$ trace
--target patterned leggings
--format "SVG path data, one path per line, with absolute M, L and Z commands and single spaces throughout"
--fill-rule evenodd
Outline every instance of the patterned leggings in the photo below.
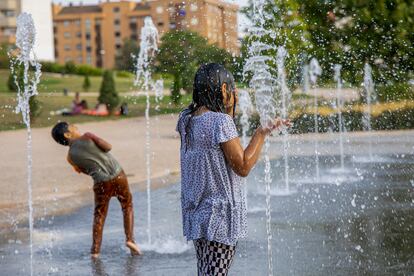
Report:
M 235 250 L 236 246 L 232 246 L 213 241 L 208 241 L 204 239 L 199 239 L 194 241 L 194 245 L 196 250 L 197 258 L 198 276 L 226 276 L 232 263 L 235 254 Z

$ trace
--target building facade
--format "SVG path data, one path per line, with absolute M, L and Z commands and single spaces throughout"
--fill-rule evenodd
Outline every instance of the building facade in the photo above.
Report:
M 115 58 L 120 52 L 125 40 L 130 39 L 139 42 L 140 31 L 143 26 L 145 17 L 150 16 L 153 20 L 161 36 L 171 30 L 189 30 L 194 31 L 207 38 L 209 42 L 227 50 L 231 53 L 237 54 L 239 50 L 237 23 L 238 6 L 226 3 L 220 0 L 195 0 L 191 1 L 175 0 L 155 0 L 138 2 L 130 1 L 105 2 L 95 5 L 67 6 L 53 5 L 53 11 L 55 55 L 56 61 L 62 64 L 71 61 L 77 64 L 87 64 L 98 67 L 111 68 L 115 67 Z
M 4 43 L 11 44 L 15 43 L 17 25 L 17 18 L 20 13 L 25 12 L 30 13 L 33 18 L 37 32 L 36 36 L 35 51 L 39 60 L 46 60 L 50 61 L 54 60 L 54 49 L 52 25 L 52 21 L 51 0 L 43 0 L 39 1 L 27 0 L 0 0 L 0 43 Z

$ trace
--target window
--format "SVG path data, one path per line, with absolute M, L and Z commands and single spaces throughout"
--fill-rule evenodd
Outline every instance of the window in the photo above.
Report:
M 66 20 L 65 20 L 63 24 L 64 24 L 65 27 L 68 27 L 70 25 L 70 21 Z
M 82 37 L 82 33 L 81 32 L 77 32 L 76 36 L 78 37 L 76 38 L 81 38 Z
M 85 21 L 85 25 L 86 29 L 90 29 L 91 27 L 91 20 L 90 19 L 86 19 Z
M 65 38 L 70 38 L 71 36 L 70 32 L 65 32 L 64 35 Z
M 193 13 L 194 12 L 198 10 L 198 8 L 197 4 L 191 4 L 190 9 Z
M 69 62 L 73 60 L 72 59 L 71 57 L 65 57 L 65 62 Z
M 88 64 L 92 64 L 92 58 L 89 54 L 86 58 L 86 63 Z
M 87 39 L 85 40 L 90 40 L 91 38 L 91 34 L 90 33 L 86 33 L 85 38 Z
M 89 45 L 88 47 L 87 45 L 86 50 L 88 53 L 92 52 L 92 49 Z
M 170 29 L 176 29 L 176 24 L 174 23 L 170 23 Z
M 120 8 L 118 7 L 114 7 L 113 10 L 114 13 L 118 13 L 120 10 Z
M 78 56 L 77 60 L 79 64 L 80 62 L 80 64 L 83 63 L 83 59 L 82 56 Z
M 115 19 L 114 21 L 114 25 L 119 25 L 120 24 L 120 20 L 119 19 Z
M 3 34 L 7 36 L 15 35 L 16 33 L 16 29 L 14 28 L 4 28 L 3 30 Z
M 66 51 L 70 51 L 71 49 L 70 45 L 69 44 L 65 44 L 64 46 L 64 50 Z
M 123 47 L 119 44 L 116 44 L 115 47 L 118 51 L 120 49 Z
M 5 10 L 1 12 L 3 13 L 5 17 L 15 17 L 15 11 L 13 10 Z
M 160 27 L 164 26 L 164 23 L 163 22 L 159 22 L 156 24 Z
M 115 32 L 115 37 L 121 37 L 121 33 L 119 32 Z
M 81 21 L 79 20 L 75 20 L 75 24 L 76 26 L 80 26 L 81 25 Z
M 198 25 L 198 19 L 196 18 L 192 18 L 191 21 L 191 25 Z
M 82 43 L 81 45 L 80 43 L 76 45 L 76 49 L 79 51 L 83 50 L 82 49 Z
M 132 34 L 130 37 L 131 40 L 136 41 L 138 40 L 138 36 L 136 34 Z

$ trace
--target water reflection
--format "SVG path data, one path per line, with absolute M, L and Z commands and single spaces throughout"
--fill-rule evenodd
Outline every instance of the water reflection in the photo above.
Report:
M 125 258 L 125 260 L 123 268 L 123 274 L 117 274 L 120 275 L 126 275 L 124 276 L 137 275 L 138 273 L 138 269 L 140 261 L 140 258 L 135 256 L 129 256 Z M 98 258 L 99 259 L 91 259 L 90 266 L 91 264 L 92 273 L 90 273 L 94 276 L 106 276 L 110 275 L 106 270 L 105 264 L 103 260 Z

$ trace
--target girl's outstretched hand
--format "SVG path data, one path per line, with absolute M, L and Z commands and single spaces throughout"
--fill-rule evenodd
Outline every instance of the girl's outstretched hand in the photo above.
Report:
M 261 131 L 265 132 L 264 133 L 264 134 L 269 135 L 275 130 L 280 130 L 280 131 L 284 129 L 289 128 L 291 127 L 291 123 L 290 120 L 286 119 L 286 120 L 280 118 L 276 118 L 268 127 L 261 127 Z

